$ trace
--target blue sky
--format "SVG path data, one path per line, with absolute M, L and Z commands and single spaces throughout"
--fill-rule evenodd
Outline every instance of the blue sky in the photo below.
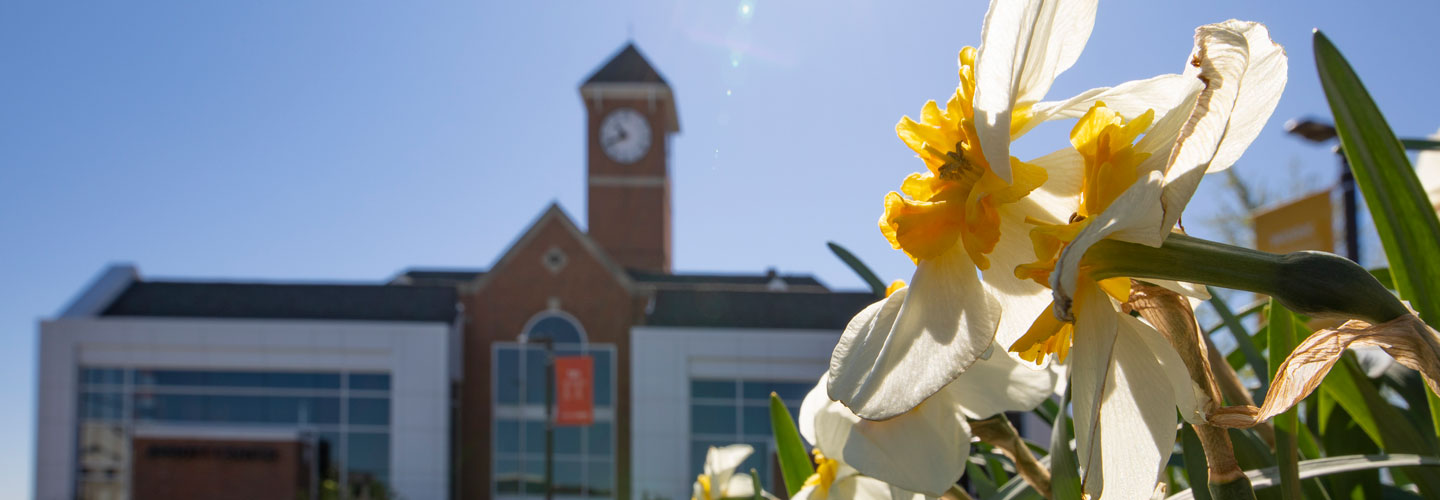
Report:
M 577 85 L 631 36 L 675 88 L 683 131 L 673 143 L 675 265 L 680 271 L 810 272 L 838 289 L 862 285 L 823 245 L 832 239 L 849 247 L 887 279 L 908 277 L 913 265 L 887 244 L 876 227 L 883 195 L 922 165 L 892 133 L 897 119 L 954 90 L 957 50 L 978 41 L 985 2 L 726 1 L 403 3 L 383 2 L 6 2 L 0 10 L 0 262 L 6 284 L 0 319 L 0 420 L 0 497 L 28 497 L 32 474 L 36 321 L 53 314 L 109 262 L 133 262 L 146 277 L 375 282 L 409 266 L 488 267 L 546 205 L 556 200 L 583 225 L 584 121 Z M 1440 43 L 1440 2 L 1163 2 L 1103 1 L 1087 52 L 1053 87 L 1051 97 L 1183 69 L 1196 25 L 1236 18 L 1265 22 L 1290 55 L 1290 83 L 1274 117 L 1236 169 L 1274 200 L 1331 185 L 1337 167 L 1327 148 L 1300 143 L 1282 133 L 1288 117 L 1329 115 L 1314 74 L 1310 29 L 1321 27 L 1351 60 L 1399 134 L 1428 136 L 1440 125 L 1436 66 L 1427 63 Z M 1231 201 L 1222 179 L 1208 179 L 1192 204 L 1186 228 L 1204 237 L 1221 234 L 1203 222 Z M 1068 125 L 1043 126 L 1016 149 L 1023 158 L 1062 146 Z

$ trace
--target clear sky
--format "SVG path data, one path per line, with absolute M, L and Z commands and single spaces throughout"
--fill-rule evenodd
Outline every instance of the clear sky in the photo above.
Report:
M 409 266 L 487 268 L 547 204 L 555 200 L 584 225 L 584 121 L 577 85 L 631 37 L 676 90 L 682 132 L 673 143 L 675 265 L 679 271 L 761 272 L 768 267 L 815 274 L 834 288 L 858 288 L 862 284 L 824 246 L 831 239 L 849 247 L 887 279 L 908 277 L 913 267 L 876 229 L 882 196 L 923 165 L 892 133 L 895 122 L 930 99 L 945 100 L 956 84 L 956 52 L 978 42 L 985 2 L 775 1 L 397 3 L 254 1 L 250 2 L 5 2 L 0 8 L 0 270 L 5 279 L 0 314 L 0 497 L 30 496 L 37 320 L 54 314 L 109 262 L 135 262 L 144 276 L 252 280 L 379 281 Z M 1310 29 L 1321 27 L 1351 60 L 1399 134 L 1430 135 L 1440 124 L 1434 53 L 1440 45 L 1440 2 L 1269 1 L 1106 1 L 1084 56 L 1051 90 L 1051 98 L 1184 68 L 1195 25 L 1235 18 L 1265 22 L 1290 55 L 1290 83 L 1274 117 L 1236 169 L 1274 200 L 1332 184 L 1337 167 L 1327 148 L 1300 143 L 1282 132 L 1286 118 L 1328 114 L 1311 62 Z M 1203 184 L 1188 219 L 1190 232 L 1217 238 L 1220 233 L 1202 222 L 1231 202 L 1222 178 Z M 1020 157 L 1032 157 L 1063 145 L 1067 125 L 1041 127 L 1016 149 Z

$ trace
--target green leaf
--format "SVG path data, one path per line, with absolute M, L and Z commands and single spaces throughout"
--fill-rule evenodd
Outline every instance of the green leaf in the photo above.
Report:
M 1307 460 L 1299 463 L 1300 477 L 1305 479 L 1352 471 L 1396 467 L 1407 467 L 1416 466 L 1435 467 L 1440 466 L 1440 458 L 1410 454 L 1377 454 L 1373 455 L 1350 455 Z M 1255 489 L 1265 488 L 1277 484 L 1280 474 L 1277 468 L 1271 468 L 1246 471 L 1246 475 L 1250 478 Z M 1168 500 L 1186 500 L 1195 498 L 1191 489 L 1169 497 Z
M 1036 492 L 1021 476 L 1017 476 L 999 487 L 995 494 L 994 498 L 1001 500 L 1037 500 L 1045 498 Z M 1049 467 L 1050 463 L 1050 457 L 1046 456 L 1038 459 L 1038 463 L 1043 466 Z
M 1402 297 L 1410 301 L 1424 319 L 1431 322 L 1440 320 L 1440 221 L 1409 161 L 1407 154 L 1353 69 L 1326 36 L 1317 30 L 1314 34 L 1314 52 L 1321 83 L 1335 118 L 1335 124 L 1342 148 L 1369 209 L 1389 263 L 1392 278 Z
M 1296 408 L 1293 407 L 1273 418 L 1276 439 L 1274 451 L 1277 459 L 1281 482 L 1282 499 L 1290 500 L 1298 500 L 1302 498 L 1298 469 L 1299 458 L 1297 444 L 1298 414 Z M 1276 301 L 1271 299 L 1267 324 L 1269 331 L 1269 358 L 1268 377 L 1273 380 L 1280 371 L 1280 366 L 1295 348 L 1295 317 Z
M 986 472 L 984 468 L 972 461 L 967 461 L 966 466 L 966 476 L 970 478 L 970 484 L 974 488 L 977 495 L 982 498 L 990 498 L 996 494 L 997 490 L 997 485 Z
M 1198 500 L 1212 500 L 1208 488 L 1200 486 L 1208 484 L 1208 467 L 1203 448 L 1195 429 L 1190 425 L 1184 423 L 1181 430 L 1182 449 L 1187 480 L 1194 492 L 1194 497 Z
M 789 495 L 793 496 L 800 490 L 804 483 L 814 472 L 813 466 L 799 435 L 794 420 L 782 400 L 773 391 L 770 400 L 770 418 L 777 450 L 777 455 L 784 482 Z
M 1209 303 L 1213 307 L 1233 336 L 1237 344 L 1238 349 L 1243 352 L 1247 361 L 1260 379 L 1260 394 L 1268 391 L 1269 378 L 1258 376 L 1267 372 L 1267 362 L 1253 342 L 1250 335 L 1241 322 L 1213 287 L 1206 287 L 1211 297 Z
M 1070 391 L 1067 389 L 1058 406 L 1061 410 L 1058 414 L 1052 429 L 1050 460 L 1052 498 L 1056 500 L 1078 500 L 1082 498 L 1081 482 L 1078 473 L 1078 462 L 1075 452 L 1070 446 L 1072 435 L 1071 428 L 1072 424 L 1064 409 L 1069 406 Z
M 846 264 L 864 281 L 869 285 L 876 296 L 884 298 L 887 286 L 871 269 L 852 253 L 842 246 L 834 242 L 827 242 L 827 245 L 832 252 Z

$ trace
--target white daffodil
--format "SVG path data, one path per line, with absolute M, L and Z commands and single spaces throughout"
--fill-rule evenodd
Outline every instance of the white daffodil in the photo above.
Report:
M 967 419 L 982 419 L 1008 411 L 1023 411 L 1033 409 L 1054 393 L 1057 376 L 1052 370 L 1037 370 L 1024 366 L 1008 355 L 998 354 L 975 363 L 964 373 L 917 407 L 884 421 L 866 420 L 828 396 L 826 387 L 830 376 L 823 377 L 802 403 L 799 417 L 800 433 L 832 464 L 829 474 L 819 473 L 816 486 L 816 497 L 847 498 L 852 490 L 878 495 L 889 490 L 887 484 L 894 487 L 887 498 L 910 498 L 915 491 L 930 496 L 940 496 L 962 476 L 968 456 L 971 438 Z M 894 323 L 906 300 L 909 288 L 900 288 L 883 300 L 866 308 L 852 320 L 846 331 Z
M 1035 316 L 1050 304 L 1050 293 L 1041 285 L 1014 277 L 1013 268 L 1035 259 L 1028 237 L 1028 220 L 1060 225 L 1071 214 L 1082 173 L 1070 154 L 1051 155 L 1026 163 L 1008 155 L 1009 142 L 1045 120 L 1077 117 L 1097 99 L 1110 99 L 1120 107 L 1165 110 L 1176 104 L 1195 79 L 1171 75 L 1109 88 L 1094 89 L 1060 102 L 1041 102 L 1056 76 L 1074 63 L 1093 28 L 1097 0 L 993 0 L 985 19 L 980 49 L 966 48 L 960 52 L 960 85 L 942 110 L 934 101 L 924 104 L 919 121 L 906 117 L 897 126 L 897 134 L 926 164 L 928 171 L 905 178 L 900 193 L 888 193 L 880 227 L 893 246 L 906 252 L 917 264 L 908 295 L 894 322 L 876 322 L 868 328 L 848 329 L 833 353 L 829 395 L 865 419 L 884 420 L 910 410 L 945 387 L 992 347 L 995 341 L 1007 347 L 1023 334 Z
M 1083 165 L 1084 177 L 1068 224 L 1038 223 L 1031 235 L 1037 262 L 1015 268 L 1015 275 L 1049 285 L 1054 289 L 1055 312 L 1040 314 L 1023 337 L 1009 348 L 1027 359 L 1038 360 L 1052 353 L 1071 358 L 1074 423 L 1085 492 L 1096 498 L 1148 498 L 1173 447 L 1176 433 L 1176 408 L 1187 421 L 1203 422 L 1204 393 L 1189 380 L 1184 362 L 1159 332 L 1120 309 L 1131 293 L 1129 278 L 1091 279 L 1079 262 L 1087 249 L 1104 237 L 1158 246 L 1171 231 L 1203 174 L 1231 166 L 1258 134 L 1277 103 L 1286 80 L 1286 57 L 1261 24 L 1236 21 L 1198 27 L 1195 48 L 1184 76 L 1193 82 L 1181 105 L 1169 110 L 1135 111 L 1141 100 L 1114 107 L 1103 100 L 1103 92 L 1085 100 L 1093 103 L 1071 132 L 1070 161 Z
M 753 479 L 749 474 L 738 473 L 734 470 L 754 451 L 752 445 L 737 444 L 721 447 L 709 447 L 702 472 L 692 486 L 692 500 L 750 499 L 754 497 Z

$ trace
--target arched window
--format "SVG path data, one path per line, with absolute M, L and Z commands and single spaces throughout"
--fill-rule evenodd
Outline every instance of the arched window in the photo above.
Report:
M 583 344 L 587 343 L 587 337 L 583 329 L 573 316 L 559 311 L 547 311 L 538 314 L 529 321 L 523 330 L 519 340 L 525 343 L 534 342 L 544 339 L 550 339 L 556 344 Z

